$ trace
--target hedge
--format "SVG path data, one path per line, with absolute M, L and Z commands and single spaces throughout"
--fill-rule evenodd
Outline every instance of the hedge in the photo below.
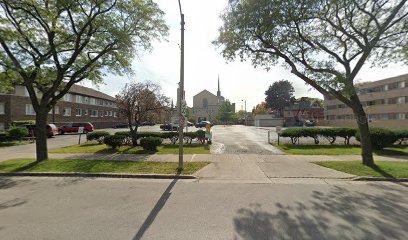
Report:
M 34 125 L 36 124 L 35 120 L 20 120 L 16 121 L 12 121 L 11 126 L 15 126 L 15 127 L 19 126 L 28 125 Z
M 118 148 L 124 144 L 124 141 L 125 137 L 121 135 L 110 135 L 105 137 L 104 138 L 104 143 L 109 146 L 113 149 L 114 149 Z
M 290 137 L 292 144 L 298 143 L 301 137 L 310 137 L 314 139 L 315 145 L 320 143 L 319 137 L 323 137 L 327 139 L 330 144 L 334 144 L 338 137 L 344 138 L 344 144 L 349 144 L 351 137 L 355 136 L 356 129 L 348 128 L 290 128 L 283 130 L 280 134 L 281 137 Z
M 174 145 L 178 140 L 179 132 L 137 132 L 137 140 L 146 138 L 151 137 L 152 137 L 164 139 L 169 139 Z M 200 140 L 204 137 L 204 133 L 206 133 L 202 130 L 199 130 L 195 132 L 186 132 L 182 135 L 184 135 L 184 139 L 187 143 L 191 144 L 193 139 L 197 139 Z M 125 137 L 125 141 L 124 139 L 125 144 L 130 144 L 132 139 L 131 140 L 131 135 L 130 131 L 122 131 L 120 132 L 116 132 L 115 135 L 120 135 Z
M 376 149 L 380 150 L 386 147 L 391 145 L 398 140 L 395 133 L 392 131 L 387 129 L 377 128 L 370 128 L 369 130 L 371 137 L 371 143 L 373 148 Z M 358 131 L 356 134 L 356 138 L 359 142 L 360 140 L 360 134 Z
M 408 129 L 403 129 L 405 130 L 398 130 L 394 131 L 395 135 L 397 139 L 398 144 L 400 144 L 400 146 L 403 142 L 408 140 Z
M 14 140 L 21 140 L 21 138 L 27 136 L 29 133 L 27 128 L 23 127 L 12 127 L 8 132 L 9 137 Z
M 101 144 L 105 141 L 104 140 L 105 137 L 111 135 L 108 132 L 104 131 L 93 131 L 95 132 L 91 132 L 87 133 L 87 140 L 90 141 L 96 140 L 99 144 Z
M 140 144 L 143 148 L 144 149 L 150 151 L 157 151 L 157 146 L 158 146 L 162 143 L 162 139 L 158 137 L 146 137 L 141 139 Z

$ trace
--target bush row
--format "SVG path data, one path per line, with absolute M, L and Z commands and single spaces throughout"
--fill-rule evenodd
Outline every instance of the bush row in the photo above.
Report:
M 26 137 L 29 133 L 27 128 L 23 127 L 13 127 L 9 129 L 8 132 L 1 132 L 0 135 L 0 142 L 4 142 L 16 140 L 21 140 L 21 138 Z
M 315 144 L 319 144 L 320 141 L 319 138 L 325 138 L 331 143 L 329 144 L 334 144 L 337 138 L 344 138 L 344 144 L 349 144 L 351 137 L 355 137 L 357 141 L 360 141 L 360 137 L 359 133 L 356 129 L 348 128 L 291 128 L 283 131 L 279 136 L 285 137 L 289 137 L 293 145 L 299 142 L 299 138 L 304 137 L 310 137 L 314 139 Z M 375 149 L 381 149 L 385 147 L 389 146 L 397 142 L 401 144 L 408 139 L 408 130 L 399 130 L 393 131 L 385 129 L 379 128 L 370 128 L 371 139 L 372 145 Z

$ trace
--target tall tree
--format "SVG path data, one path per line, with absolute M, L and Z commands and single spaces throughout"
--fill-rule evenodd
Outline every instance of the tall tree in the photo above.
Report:
M 269 86 L 268 90 L 265 93 L 266 97 L 265 100 L 267 104 L 267 106 L 273 110 L 276 110 L 281 118 L 283 115 L 283 110 L 285 107 L 290 105 L 295 100 L 293 95 L 294 91 L 294 89 L 292 85 L 292 83 L 287 80 L 281 80 L 277 82 L 275 82 Z
M 121 114 L 127 118 L 130 132 L 131 132 L 132 142 L 135 147 L 137 144 L 137 134 L 138 128 L 142 122 L 147 121 L 149 117 L 153 114 L 159 114 L 161 110 L 168 106 L 169 100 L 166 96 L 161 93 L 159 85 L 149 82 L 132 82 L 131 84 L 126 84 L 119 94 L 116 95 L 116 99 L 117 105 Z
M 236 120 L 235 111 L 233 106 L 227 99 L 226 101 L 222 103 L 219 107 L 219 110 L 217 116 L 216 115 L 217 120 L 218 120 L 227 124 Z
M 262 102 L 262 103 L 255 105 L 257 106 L 253 109 L 253 113 L 254 115 L 261 114 L 266 114 L 271 112 L 271 111 L 268 107 L 266 102 Z
M 10 0 L 0 0 L 0 63 L 5 71 L 12 71 L 18 74 L 17 83 L 22 84 L 26 87 L 36 114 L 36 147 L 37 161 L 48 160 L 46 131 L 47 115 L 50 110 L 69 90 L 72 85 L 83 80 L 90 80 L 96 83 L 100 83 L 104 74 L 108 72 L 119 73 L 130 72 L 131 61 L 139 50 L 150 50 L 152 39 L 160 39 L 167 34 L 168 28 L 163 19 L 164 14 L 152 0 L 22 0 L 18 1 Z
M 313 0 L 309 1 L 299 0 L 232 0 L 222 16 L 224 24 L 219 30 L 220 34 L 215 44 L 222 46 L 222 54 L 227 60 L 232 60 L 238 57 L 242 59 L 250 59 L 255 66 L 259 65 L 267 68 L 282 62 L 291 72 L 324 95 L 335 97 L 351 108 L 356 118 L 361 137 L 362 157 L 363 165 L 374 165 L 367 117 L 358 96 L 358 90 L 355 84 L 356 77 L 365 63 L 370 62 L 380 65 L 392 61 L 398 60 L 402 58 L 403 47 L 407 45 L 408 21 L 407 0 Z

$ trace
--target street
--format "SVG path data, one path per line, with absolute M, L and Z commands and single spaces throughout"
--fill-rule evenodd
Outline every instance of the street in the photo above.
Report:
M 330 182 L 326 184 L 291 183 L 271 184 L 202 183 L 196 181 L 115 179 L 51 178 L 0 178 L 0 230 L 2 239 L 195 239 L 339 239 L 405 239 L 408 234 L 408 191 L 406 185 L 394 183 Z

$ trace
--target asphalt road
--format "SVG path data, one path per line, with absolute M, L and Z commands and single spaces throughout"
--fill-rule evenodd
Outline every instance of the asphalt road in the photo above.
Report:
M 201 183 L 188 181 L 116 179 L 38 178 L 0 178 L 0 239 L 91 239 L 175 239 L 179 240 L 188 239 L 247 239 L 251 240 L 278 239 L 405 239 L 408 234 L 408 191 L 406 185 L 390 183 L 359 183 L 339 182 L 335 185 L 323 184 L 315 184 L 305 181 L 299 184 L 265 184 Z

